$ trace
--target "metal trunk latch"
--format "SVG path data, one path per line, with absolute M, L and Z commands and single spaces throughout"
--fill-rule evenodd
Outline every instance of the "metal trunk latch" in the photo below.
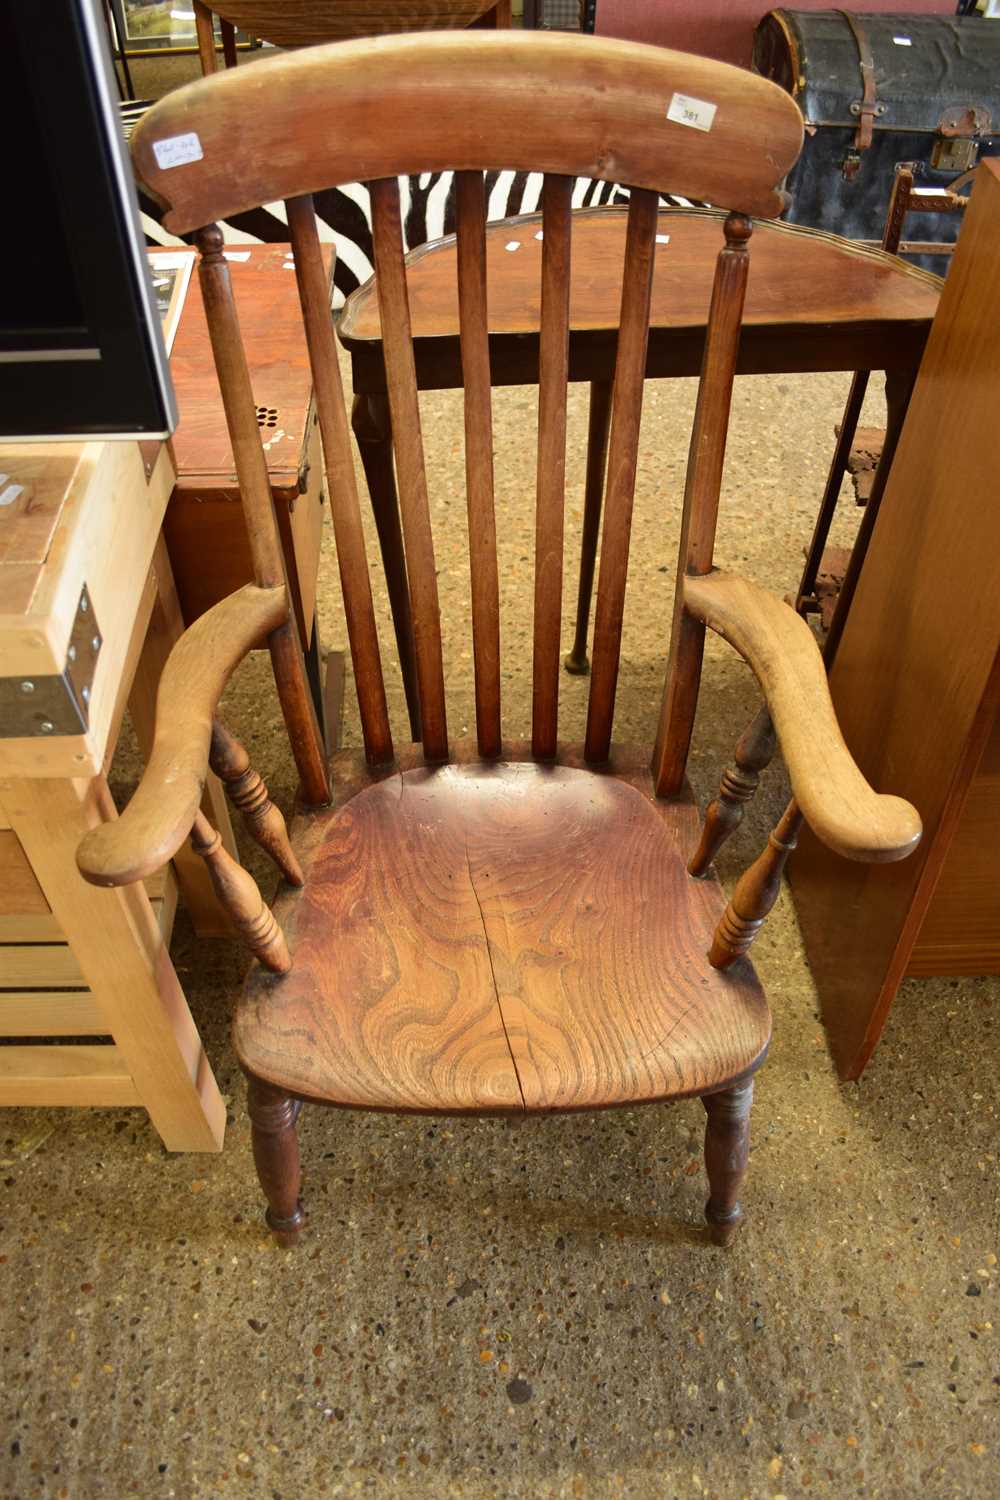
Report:
M 82 588 L 67 647 L 65 664 L 62 673 L 0 678 L 0 738 L 51 737 L 86 733 L 89 727 L 90 704 L 97 662 L 103 640 L 86 584 Z
M 956 106 L 945 111 L 937 126 L 937 138 L 931 152 L 931 166 L 937 169 L 960 173 L 968 171 L 976 164 L 981 138 L 991 132 L 992 118 L 990 110 L 980 106 Z

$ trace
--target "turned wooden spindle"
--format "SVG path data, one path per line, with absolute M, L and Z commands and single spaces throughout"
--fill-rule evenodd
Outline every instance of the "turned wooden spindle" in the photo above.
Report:
M 248 754 L 244 747 L 216 718 L 213 722 L 210 755 L 211 768 L 224 784 L 228 795 L 240 813 L 246 830 L 255 841 L 271 858 L 292 885 L 303 886 L 304 877 L 300 864 L 291 846 L 284 817 L 278 808 L 271 802 L 266 784 L 250 763 Z
M 783 869 L 788 857 L 795 847 L 803 816 L 793 798 L 787 806 L 762 853 L 740 879 L 715 933 L 708 960 L 715 969 L 726 969 L 749 950 L 778 897 Z
M 253 953 L 265 967 L 277 973 L 287 973 L 292 967 L 291 959 L 283 933 L 250 873 L 237 863 L 224 848 L 220 836 L 200 810 L 195 818 L 191 834 L 191 846 L 205 861 L 213 887 L 219 900 Z
M 724 771 L 720 785 L 719 796 L 708 807 L 698 849 L 688 867 L 690 874 L 698 879 L 706 875 L 720 849 L 741 823 L 745 804 L 752 800 L 758 787 L 761 774 L 773 758 L 777 742 L 769 710 L 764 705 L 741 736 L 736 746 L 733 765 Z

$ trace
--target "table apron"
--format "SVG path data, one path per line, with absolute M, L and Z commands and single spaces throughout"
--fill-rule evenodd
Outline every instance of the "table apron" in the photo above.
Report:
M 784 374 L 866 370 L 916 370 L 931 326 L 927 320 L 899 322 L 831 325 L 744 327 L 737 364 L 737 374 Z M 652 379 L 691 377 L 700 373 L 704 347 L 704 328 L 652 331 L 645 374 Z M 490 335 L 491 381 L 496 387 L 538 384 L 538 335 L 534 333 Z M 461 356 L 457 337 L 414 339 L 417 386 L 422 390 L 457 389 L 462 387 Z M 618 330 L 575 331 L 570 344 L 569 379 L 574 382 L 612 379 Z M 381 342 L 349 344 L 353 385 L 356 394 L 381 394 L 387 390 Z

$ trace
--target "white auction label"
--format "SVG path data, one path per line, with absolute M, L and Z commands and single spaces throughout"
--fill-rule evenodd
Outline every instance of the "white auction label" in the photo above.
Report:
M 153 150 L 158 165 L 164 170 L 203 159 L 203 153 L 199 136 L 194 131 L 184 134 L 153 142 Z
M 893 35 L 893 43 L 898 46 L 912 46 L 912 40 L 910 37 L 899 35 Z
M 712 127 L 717 109 L 716 104 L 678 93 L 674 93 L 667 110 L 667 118 L 672 121 L 707 133 Z

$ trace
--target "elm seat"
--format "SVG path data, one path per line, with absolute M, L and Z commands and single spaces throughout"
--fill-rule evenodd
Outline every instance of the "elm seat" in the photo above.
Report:
M 699 839 L 699 817 L 691 799 L 657 803 L 641 756 L 618 754 L 611 774 L 526 760 L 411 767 L 366 785 L 337 809 L 304 815 L 291 832 L 307 880 L 303 889 L 286 888 L 275 906 L 294 964 L 282 977 L 254 967 L 234 1020 L 234 1043 L 242 1066 L 297 1094 L 347 1106 L 419 1111 L 508 1112 L 580 1109 L 671 1098 L 726 1086 L 761 1062 L 770 1036 L 769 1007 L 747 959 L 721 973 L 706 958 L 725 903 L 716 879 L 691 880 L 685 866 Z M 361 758 L 342 755 L 333 766 L 333 783 L 359 784 Z

